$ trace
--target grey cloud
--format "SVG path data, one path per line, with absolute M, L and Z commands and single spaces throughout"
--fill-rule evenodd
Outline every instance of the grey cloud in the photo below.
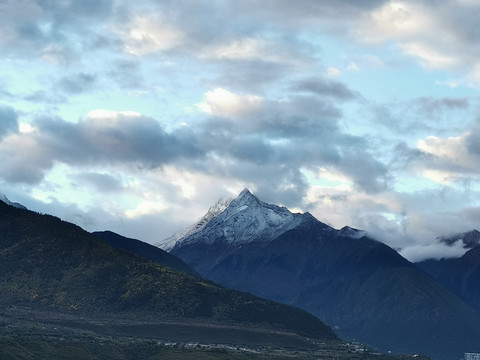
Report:
M 235 158 L 241 161 L 246 160 L 260 165 L 267 163 L 272 160 L 275 151 L 272 146 L 268 146 L 263 139 L 255 137 L 246 137 L 244 138 L 234 139 L 229 146 L 228 152 Z
M 123 190 L 122 182 L 121 180 L 109 174 L 92 172 L 85 172 L 87 173 L 82 173 L 72 176 L 73 180 L 77 182 L 82 186 L 86 185 L 91 187 L 100 192 L 104 193 L 117 192 Z
M 2 167 L 0 167 L 0 177 L 6 181 L 12 183 L 21 183 L 34 184 L 40 182 L 43 178 L 48 170 L 52 168 L 54 164 L 53 159 L 50 155 L 47 150 L 34 141 L 27 140 L 23 141 L 18 138 L 15 143 L 9 142 L 0 142 L 0 153 L 3 160 Z
M 395 169 L 403 169 L 407 167 L 412 166 L 421 162 L 430 162 L 434 160 L 433 155 L 427 154 L 421 150 L 412 148 L 408 146 L 404 141 L 395 145 L 393 151 L 393 155 L 391 160 L 389 166 Z
M 91 91 L 96 82 L 97 77 L 95 75 L 86 73 L 76 73 L 78 74 L 73 74 L 66 77 L 60 80 L 57 86 L 62 90 L 70 94 L 78 94 L 84 92 Z
M 480 26 L 480 22 L 478 16 L 479 4 L 474 2 L 466 2 L 462 4 L 458 2 L 444 1 L 441 7 L 437 7 L 438 12 L 438 16 L 440 16 L 446 28 L 455 33 L 454 41 L 463 43 L 470 47 L 473 47 L 472 50 L 479 50 L 477 45 L 480 38 L 480 33 L 478 30 Z M 427 6 L 432 5 L 430 1 L 422 0 Z
M 40 5 L 44 9 L 60 20 L 65 17 L 65 13 L 73 17 L 79 17 L 83 16 L 87 18 L 95 17 L 102 18 L 109 15 L 112 11 L 114 6 L 114 1 L 110 0 L 84 0 L 80 1 L 70 0 L 66 1 L 46 0 L 36 0 L 36 3 Z
M 144 82 L 144 80 L 140 70 L 140 65 L 138 61 L 130 60 L 117 60 L 114 64 L 113 69 L 108 72 L 109 77 L 113 78 L 119 85 L 125 88 L 138 88 L 142 86 Z
M 308 138 L 317 135 L 332 139 L 332 135 L 339 133 L 338 121 L 341 116 L 340 110 L 328 101 L 310 96 L 298 96 L 282 102 L 272 101 L 265 101 L 260 108 L 245 115 L 239 115 L 234 118 L 211 118 L 201 124 L 200 131 L 205 134 L 202 138 L 208 139 L 212 136 L 217 136 L 221 139 L 234 136 L 238 134 L 243 136 L 252 135 L 260 135 L 268 139 L 281 139 Z
M 0 106 L 0 140 L 4 136 L 10 133 L 18 131 L 18 118 L 17 114 L 13 108 Z
M 330 103 L 314 97 L 301 96 L 282 102 L 266 102 L 257 110 L 237 118 L 213 118 L 198 121 L 191 127 L 180 127 L 167 133 L 155 119 L 128 113 L 106 113 L 103 119 L 99 112 L 74 124 L 58 118 L 40 118 L 35 124 L 37 132 L 20 135 L 18 145 L 23 149 L 9 160 L 9 174 L 2 173 L 3 177 L 11 181 L 36 182 L 57 162 L 78 166 L 95 166 L 106 164 L 116 166 L 126 163 L 148 169 L 174 163 L 180 167 L 228 178 L 232 177 L 250 184 L 257 178 L 257 187 L 267 195 L 274 192 L 290 205 L 302 198 L 308 187 L 301 168 L 317 170 L 320 166 L 334 168 L 352 179 L 360 190 L 371 193 L 384 191 L 388 181 L 388 169 L 370 155 L 368 142 L 362 138 L 344 134 L 337 125 L 342 113 Z M 107 181 L 112 179 L 95 179 L 91 177 L 77 179 L 101 186 L 103 180 Z
M 439 150 L 425 151 L 419 148 L 412 148 L 404 143 L 397 144 L 394 148 L 392 159 L 389 165 L 392 169 L 399 170 L 412 170 L 416 172 L 427 169 L 430 170 L 438 170 L 445 173 L 450 180 L 455 180 L 459 186 L 462 182 L 465 187 L 471 181 L 478 181 L 480 172 L 479 162 L 480 158 L 480 121 L 469 128 L 459 129 L 456 137 L 450 132 L 447 138 L 436 137 L 434 141 L 430 143 L 428 137 L 426 141 L 429 146 L 437 146 Z M 444 152 L 439 148 L 445 146 L 447 150 Z
M 344 84 L 340 82 L 328 80 L 321 78 L 312 78 L 308 79 L 305 79 L 292 84 L 290 89 L 294 91 L 309 92 L 313 93 L 317 95 L 335 98 L 341 100 L 350 100 L 354 99 L 358 97 L 357 93 L 351 90 Z
M 477 207 L 469 207 L 462 210 L 462 214 L 465 219 L 467 219 L 470 224 L 472 224 L 472 228 L 474 228 L 478 229 L 478 224 L 480 224 L 480 207 L 476 206 Z
M 32 102 L 50 104 L 56 104 L 67 103 L 73 95 L 78 95 L 84 93 L 93 93 L 97 90 L 98 76 L 93 74 L 85 73 L 73 73 L 58 80 L 48 79 L 44 81 L 45 83 L 49 82 L 50 89 L 46 90 L 42 89 L 26 95 L 21 96 L 26 100 Z
M 46 171 L 50 170 L 56 161 L 76 166 L 107 164 L 134 163 L 147 168 L 155 168 L 183 157 L 194 159 L 202 155 L 203 151 L 195 145 L 196 141 L 188 131 L 178 131 L 170 134 L 165 132 L 158 122 L 151 118 L 135 116 L 131 117 L 127 114 L 118 116 L 116 120 L 108 119 L 84 119 L 75 124 L 59 119 L 45 118 L 37 120 L 36 125 L 37 131 L 29 134 L 22 134 L 16 139 L 15 148 L 9 143 L 0 143 L 0 152 L 7 160 L 4 164 L 1 173 L 2 177 L 11 182 L 22 182 L 33 183 L 41 180 Z
M 331 103 L 322 99 L 306 96 L 293 97 L 285 106 L 275 106 L 271 105 L 267 110 L 268 112 L 263 118 L 263 122 L 261 122 L 261 129 L 274 137 L 283 137 L 287 138 L 302 137 L 322 136 L 322 140 L 327 140 L 331 135 L 339 133 L 338 125 L 338 121 L 341 117 L 341 111 Z
M 214 151 L 220 156 L 238 161 L 243 164 L 240 170 L 233 165 L 226 169 L 221 168 L 216 170 L 221 173 L 235 169 L 239 177 L 248 181 L 250 172 L 245 170 L 245 176 L 242 170 L 247 163 L 257 168 L 262 166 L 262 171 L 270 170 L 271 174 L 259 177 L 265 185 L 274 178 L 278 178 L 278 186 L 271 187 L 278 190 L 290 187 L 281 181 L 287 181 L 302 168 L 316 169 L 320 167 L 328 167 L 336 169 L 352 179 L 359 189 L 371 193 L 384 191 L 388 186 L 388 170 L 386 166 L 373 158 L 365 139 L 345 134 L 339 129 L 337 122 L 341 115 L 337 109 L 329 103 L 312 97 L 295 97 L 286 102 L 273 102 L 264 104 L 263 108 L 239 119 L 213 118 L 203 124 L 199 131 L 204 150 Z M 300 185 L 307 183 L 300 177 L 296 177 L 298 189 L 307 189 Z
M 102 42 L 98 39 L 107 39 L 98 28 L 113 19 L 114 0 L 61 1 L 43 0 L 14 1 L 10 0 L 0 3 L 0 30 L 7 36 L 0 36 L 0 41 L 3 45 L 4 52 L 16 55 L 38 56 L 55 58 L 57 62 L 69 63 L 83 56 L 82 52 L 87 49 L 93 50 Z M 107 40 L 108 46 L 111 46 L 111 40 Z
M 480 156 L 480 119 L 479 119 L 477 124 L 470 130 L 465 140 L 465 144 L 467 148 L 470 153 L 475 155 L 476 156 Z
M 309 187 L 308 181 L 307 180 L 298 168 L 290 168 L 280 167 L 279 176 L 275 176 L 276 174 L 264 181 L 258 182 L 257 191 L 259 197 L 273 203 L 279 203 L 285 206 L 290 207 L 301 206 L 303 197 L 304 197 Z
M 293 2 L 288 0 L 265 0 L 260 3 L 253 0 L 249 0 L 235 3 L 235 7 L 244 11 L 249 11 L 271 20 L 272 18 L 281 23 L 294 24 L 306 23 L 304 21 L 313 21 L 318 22 L 319 19 L 332 21 L 343 20 L 347 17 L 356 16 L 364 12 L 370 11 L 384 4 L 388 0 L 369 0 L 365 1 L 343 0 L 332 2 L 327 1 L 303 0 Z
M 405 171 L 411 171 L 414 173 L 420 172 L 424 170 L 438 170 L 444 172 L 457 182 L 467 182 L 471 179 L 477 177 L 479 169 L 477 166 L 460 161 L 460 159 L 444 156 L 440 156 L 426 152 L 416 148 L 411 148 L 407 145 L 402 143 L 395 146 L 392 158 L 388 165 L 392 170 Z M 468 150 L 473 153 L 474 149 Z M 480 150 L 480 145 L 478 149 Z
M 29 102 L 33 102 L 49 104 L 58 104 L 63 103 L 68 101 L 68 98 L 64 95 L 56 91 L 51 91 L 39 90 L 29 94 L 28 94 L 22 97 Z
M 374 124 L 382 127 L 382 135 L 391 133 L 395 139 L 399 134 L 423 137 L 429 135 L 440 136 L 448 136 L 454 132 L 460 133 L 464 130 L 464 126 L 465 119 L 469 114 L 472 109 L 474 100 L 470 98 L 457 97 L 421 97 L 405 101 L 379 105 L 375 104 L 371 104 L 370 109 L 373 119 Z
M 351 177 L 358 188 L 368 193 L 378 193 L 388 189 L 389 176 L 389 172 L 386 166 L 376 159 L 360 146 L 347 150 L 347 152 L 342 156 L 341 162 L 338 166 L 341 172 Z
M 57 120 L 51 121 L 45 121 L 39 124 L 47 144 L 51 144 L 61 158 L 64 157 L 64 161 L 79 161 L 94 162 L 100 160 L 111 162 L 121 161 L 134 162 L 138 161 L 149 167 L 157 167 L 181 156 L 195 157 L 201 153 L 195 146 L 195 142 L 187 132 L 177 131 L 179 133 L 167 134 L 156 120 L 146 117 L 131 116 L 127 115 L 119 115 L 117 120 L 107 119 L 85 119 L 76 124 L 72 124 Z
M 301 205 L 301 201 L 309 186 L 299 167 L 291 166 L 291 164 L 278 164 L 274 162 L 267 163 L 259 165 L 250 161 L 243 161 L 238 159 L 227 167 L 216 165 L 216 174 L 241 181 L 246 187 L 250 187 L 258 196 L 264 200 L 292 207 Z
M 419 108 L 420 112 L 430 117 L 437 115 L 442 112 L 446 110 L 457 110 L 466 109 L 469 107 L 470 103 L 469 99 L 465 98 L 456 98 L 450 97 L 438 98 L 426 97 L 422 97 L 414 101 L 415 105 Z
M 214 88 L 217 86 L 229 88 L 233 87 L 240 90 L 249 92 L 253 90 L 260 91 L 273 83 L 280 81 L 292 69 L 291 65 L 279 63 L 271 61 L 258 60 L 226 60 L 217 62 L 220 75 L 212 79 L 203 79 L 204 83 L 208 84 L 212 83 Z

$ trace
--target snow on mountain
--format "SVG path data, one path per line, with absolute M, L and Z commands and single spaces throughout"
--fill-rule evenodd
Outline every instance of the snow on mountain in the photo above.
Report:
M 15 202 L 11 202 L 7 197 L 5 194 L 0 194 L 0 201 L 2 201 L 7 204 L 13 206 L 17 208 L 26 209 L 28 209 L 27 208 L 19 203 Z
M 310 219 L 315 219 L 308 213 L 292 213 L 287 208 L 263 202 L 254 196 L 248 189 L 244 189 L 235 200 L 226 200 L 222 199 L 214 205 L 200 221 L 188 228 L 160 242 L 157 246 L 168 251 L 176 246 L 199 242 L 209 243 L 219 239 L 230 244 L 234 243 L 239 244 L 246 243 L 255 240 L 269 241 L 290 230 Z
M 154 245 L 166 251 L 170 251 L 175 245 L 178 241 L 187 237 L 203 229 L 208 223 L 212 219 L 220 214 L 229 206 L 232 201 L 232 198 L 225 198 L 221 197 L 217 202 L 217 203 L 210 207 L 206 214 L 198 221 L 192 225 L 169 237 Z

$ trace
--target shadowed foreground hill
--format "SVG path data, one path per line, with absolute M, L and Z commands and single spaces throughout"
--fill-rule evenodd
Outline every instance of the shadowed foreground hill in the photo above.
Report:
M 110 245 L 116 248 L 132 252 L 142 257 L 153 261 L 159 264 L 181 271 L 189 273 L 189 274 L 198 275 L 189 265 L 179 258 L 157 247 L 136 239 L 128 238 L 110 231 L 101 231 L 97 232 L 93 232 L 92 234 L 102 239 Z
M 228 290 L 201 278 L 165 267 L 125 251 L 113 248 L 97 237 L 72 224 L 48 215 L 41 215 L 27 210 L 14 208 L 0 201 L 0 300 L 0 311 L 16 306 L 75 314 L 129 316 L 134 315 L 136 319 L 147 318 L 151 320 L 169 319 L 186 321 L 194 319 L 209 323 L 246 324 L 274 328 L 314 338 L 337 339 L 331 329 L 313 316 L 301 310 L 262 299 L 240 292 Z

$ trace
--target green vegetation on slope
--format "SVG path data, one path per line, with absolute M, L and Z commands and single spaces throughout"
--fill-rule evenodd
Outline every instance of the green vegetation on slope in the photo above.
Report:
M 258 298 L 248 294 L 229 290 L 195 276 L 182 273 L 146 260 L 127 252 L 113 248 L 100 239 L 76 226 L 54 217 L 12 207 L 0 201 L 0 307 L 6 308 L 13 305 L 92 315 L 99 314 L 133 315 L 153 319 L 200 319 L 217 322 L 254 324 L 293 332 L 310 337 L 336 339 L 334 333 L 317 318 L 301 310 Z

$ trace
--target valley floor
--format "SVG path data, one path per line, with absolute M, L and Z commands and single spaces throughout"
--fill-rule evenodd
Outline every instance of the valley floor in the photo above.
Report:
M 150 360 L 163 359 L 176 360 L 191 359 L 208 360 L 221 359 L 242 360 L 246 359 L 259 360 L 317 359 L 354 360 L 423 360 L 428 359 L 419 355 L 402 356 L 376 353 L 359 344 L 352 344 L 335 341 L 326 342 L 303 338 L 297 335 L 250 327 L 230 326 L 209 323 L 155 322 L 136 319 L 92 318 L 79 317 L 69 314 L 38 311 L 26 308 L 11 308 L 0 313 L 0 359 L 5 360 L 41 360 L 45 359 L 68 360 L 119 359 L 132 360 Z

